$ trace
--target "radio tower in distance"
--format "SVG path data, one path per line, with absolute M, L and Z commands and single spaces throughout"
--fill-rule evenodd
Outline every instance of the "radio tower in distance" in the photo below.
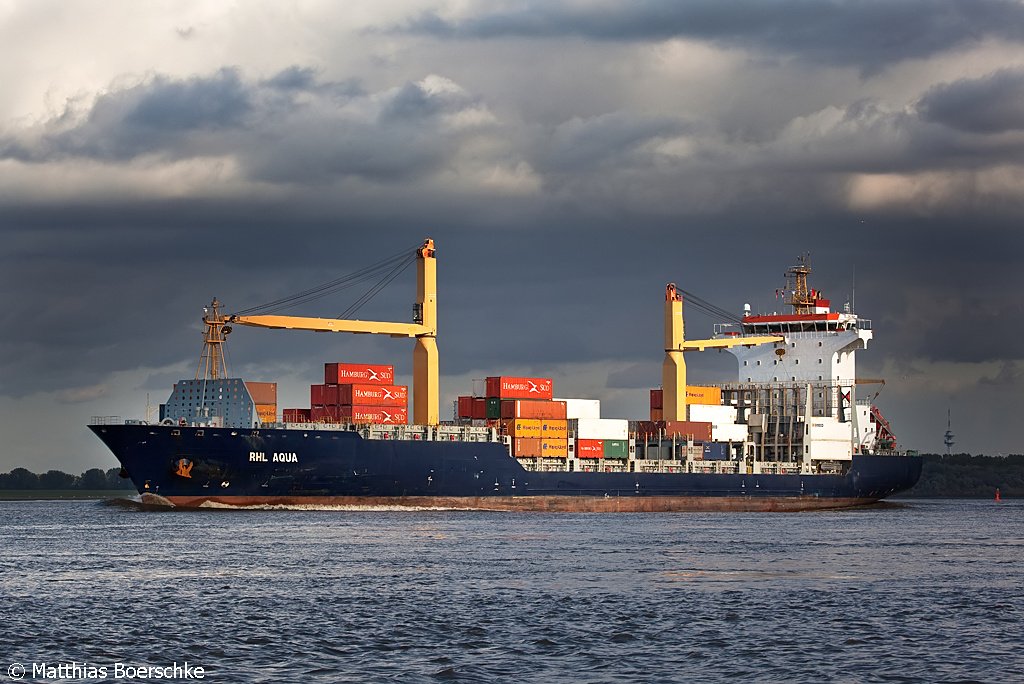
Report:
M 954 434 L 951 430 L 950 410 L 947 408 L 947 429 L 944 436 L 944 443 L 946 447 L 947 456 L 951 454 L 951 450 L 955 443 L 954 438 Z

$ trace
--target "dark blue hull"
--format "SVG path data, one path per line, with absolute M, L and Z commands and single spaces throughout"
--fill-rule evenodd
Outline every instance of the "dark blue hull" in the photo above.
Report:
M 189 507 L 211 504 L 254 505 L 392 505 L 523 510 L 623 511 L 686 510 L 800 510 L 866 504 L 914 486 L 922 468 L 920 457 L 857 455 L 844 475 L 773 475 L 617 472 L 527 472 L 499 443 L 446 441 L 367 440 L 354 432 L 327 430 L 198 428 L 155 425 L 92 425 L 92 429 L 113 452 L 145 499 Z

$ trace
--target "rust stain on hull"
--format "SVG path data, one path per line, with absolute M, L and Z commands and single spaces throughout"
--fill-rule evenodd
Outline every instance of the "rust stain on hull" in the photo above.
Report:
M 163 497 L 146 493 L 142 495 L 143 504 L 193 509 L 211 506 L 253 507 L 268 506 L 385 507 L 498 511 L 565 512 L 601 513 L 606 512 L 791 512 L 845 508 L 876 503 L 876 498 L 778 497 L 708 497 L 666 496 L 628 497 L 554 496 L 492 497 L 360 497 L 338 496 L 208 496 L 202 497 L 180 496 Z

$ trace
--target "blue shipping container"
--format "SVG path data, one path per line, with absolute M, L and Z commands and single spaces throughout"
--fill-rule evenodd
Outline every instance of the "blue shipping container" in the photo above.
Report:
M 728 443 L 716 442 L 705 442 L 703 446 L 703 460 L 729 460 L 729 447 Z

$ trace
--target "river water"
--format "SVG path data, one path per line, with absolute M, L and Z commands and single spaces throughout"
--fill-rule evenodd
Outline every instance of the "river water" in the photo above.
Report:
M 37 672 L 36 681 L 98 681 L 101 666 L 112 679 L 115 666 L 201 666 L 205 682 L 1021 682 L 1024 675 L 1024 501 L 913 500 L 855 510 L 790 514 L 537 514 L 452 511 L 336 510 L 153 512 L 116 502 L 0 501 L 0 681 L 8 681 L 10 664 L 32 667 L 73 663 L 98 669 Z M 158 681 L 146 670 L 135 672 L 134 681 Z

